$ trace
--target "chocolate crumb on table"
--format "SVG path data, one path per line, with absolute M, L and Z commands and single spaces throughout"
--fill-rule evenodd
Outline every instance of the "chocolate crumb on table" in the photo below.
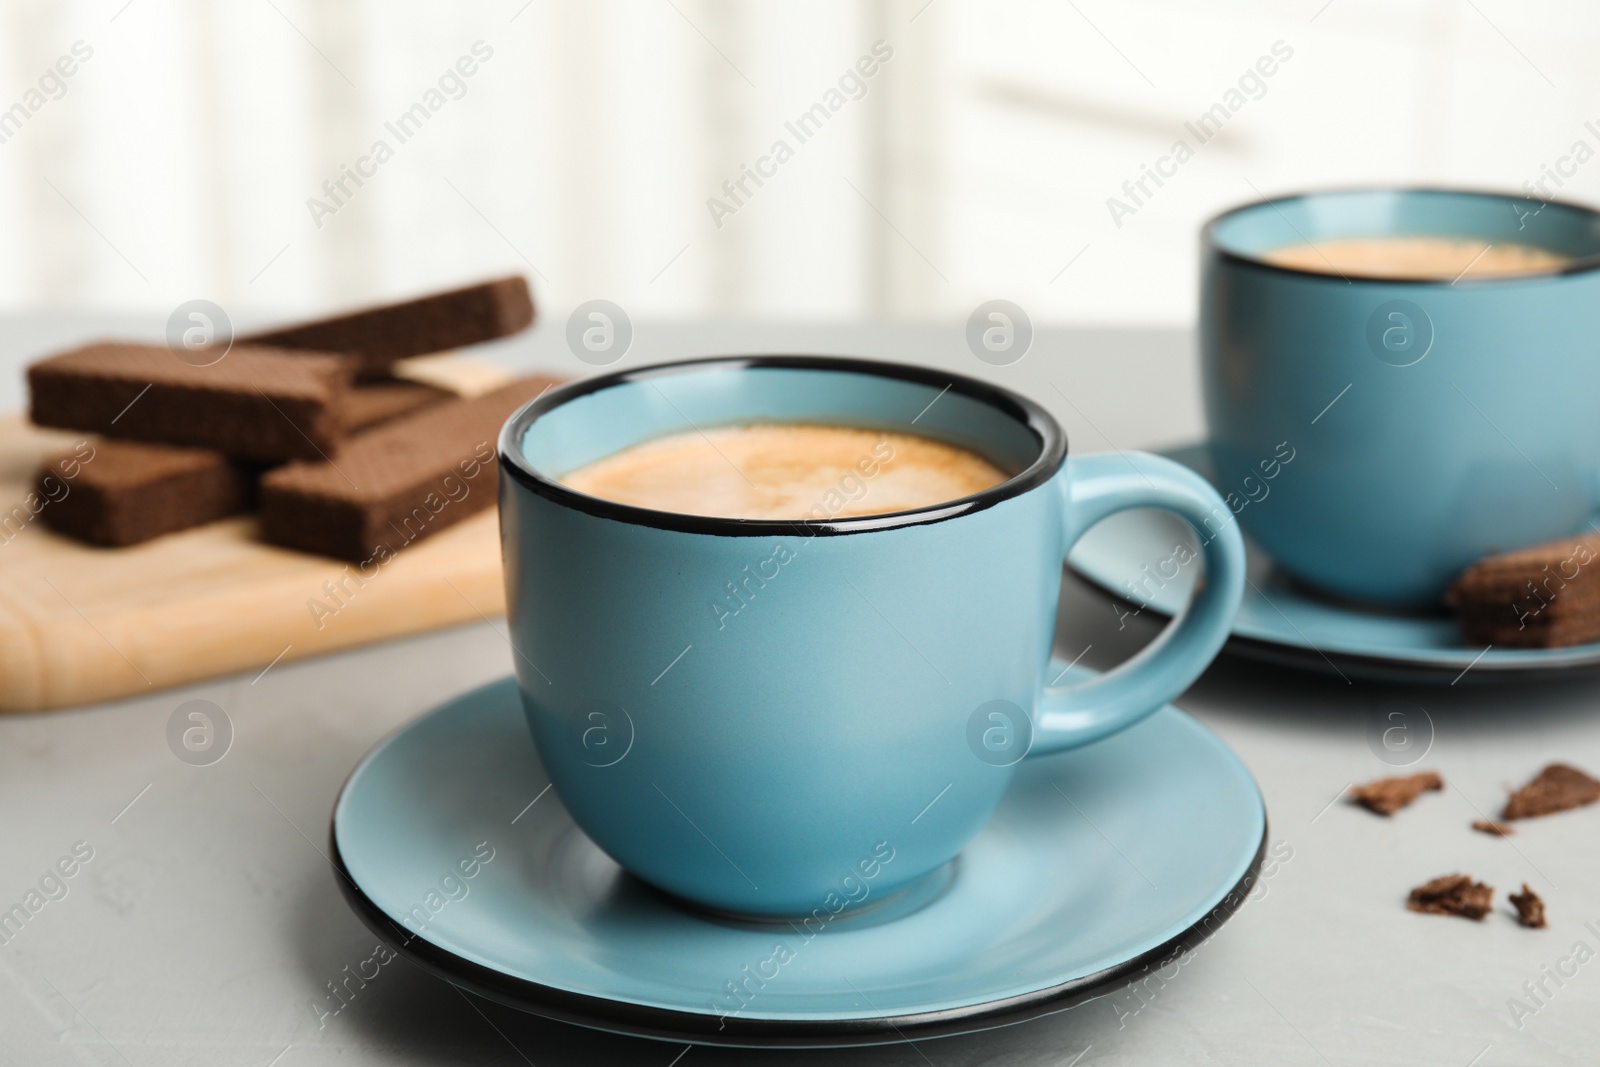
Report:
M 1493 887 L 1475 882 L 1468 875 L 1452 874 L 1436 878 L 1412 890 L 1409 895 L 1407 907 L 1414 912 L 1457 916 L 1478 921 L 1488 914 L 1492 907 Z
M 1508 893 L 1509 900 L 1516 909 L 1519 923 L 1527 928 L 1547 928 L 1544 901 L 1523 882 L 1521 893 Z
M 1351 786 L 1349 796 L 1356 802 L 1378 814 L 1388 816 L 1409 805 L 1425 791 L 1442 791 L 1443 781 L 1436 772 L 1423 772 L 1418 774 L 1380 779 L 1361 785 Z
M 186 363 L 165 346 L 99 342 L 41 360 L 28 367 L 31 421 L 40 426 L 87 431 L 112 437 L 215 450 L 233 458 L 264 462 L 323 457 L 340 439 L 339 414 L 349 388 L 351 365 L 344 356 L 284 352 L 277 349 L 236 345 L 219 361 L 202 367 Z
M 1600 535 L 1567 538 L 1484 558 L 1460 574 L 1445 599 L 1455 610 L 1464 635 L 1469 642 L 1504 647 L 1558 647 L 1600 640 Z
M 1497 822 L 1489 820 L 1475 820 L 1471 825 L 1474 830 L 1493 836 L 1507 837 L 1515 833 L 1515 829 L 1505 822 Z
M 1579 769 L 1566 764 L 1554 763 L 1547 766 L 1531 781 L 1508 798 L 1502 817 L 1507 820 L 1517 820 L 1547 815 L 1591 804 L 1600 799 L 1600 782 Z
M 58 532 L 101 547 L 126 546 L 240 513 L 251 505 L 257 470 L 210 451 L 128 441 L 100 440 L 77 451 L 48 460 L 37 475 L 38 492 L 51 503 L 41 511 L 42 522 Z
M 353 437 L 327 461 L 291 463 L 268 473 L 261 481 L 261 521 L 265 539 L 279 545 L 361 563 L 383 563 L 405 545 L 446 528 L 495 504 L 497 476 L 496 442 L 503 423 L 519 408 L 557 383 L 557 379 L 532 375 L 475 398 L 446 401 Z
M 534 306 L 526 280 L 518 274 L 474 285 L 240 338 L 238 342 L 346 354 L 356 357 L 358 378 L 384 377 L 394 361 L 508 336 L 526 328 L 534 321 Z

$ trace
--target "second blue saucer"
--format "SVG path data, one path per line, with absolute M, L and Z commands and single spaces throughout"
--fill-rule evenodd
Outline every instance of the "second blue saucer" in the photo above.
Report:
M 1324 597 L 1289 579 L 1259 547 L 1246 538 L 1248 581 L 1226 650 L 1230 652 L 1278 664 L 1353 677 L 1421 683 L 1441 683 L 1524 680 L 1533 675 L 1600 669 L 1600 642 L 1561 648 L 1495 648 L 1468 644 L 1450 614 L 1391 611 Z M 1067 561 L 1072 570 L 1125 602 L 1130 613 L 1170 617 L 1187 603 L 1197 576 L 1194 567 L 1183 568 L 1169 581 L 1152 576 L 1178 545 L 1195 545 L 1188 527 L 1169 513 L 1141 510 L 1116 514 L 1084 534 Z M 1164 453 L 1211 479 L 1209 449 L 1202 444 Z

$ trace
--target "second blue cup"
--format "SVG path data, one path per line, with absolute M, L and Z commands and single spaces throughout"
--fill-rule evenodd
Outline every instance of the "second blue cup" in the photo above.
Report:
M 1585 208 L 1512 196 L 1435 190 L 1380 190 L 1313 194 L 1248 205 L 1214 219 L 1204 231 L 1200 334 L 1205 403 L 1215 468 L 1243 526 L 1290 575 L 1338 596 L 1405 607 L 1435 606 L 1454 577 L 1480 557 L 1585 530 L 1600 501 L 1600 214 Z M 1524 274 L 1483 277 L 1472 272 L 1421 280 L 1375 277 L 1347 269 L 1299 269 L 1267 261 L 1273 250 L 1389 235 L 1433 235 L 1529 249 L 1563 259 L 1561 266 Z

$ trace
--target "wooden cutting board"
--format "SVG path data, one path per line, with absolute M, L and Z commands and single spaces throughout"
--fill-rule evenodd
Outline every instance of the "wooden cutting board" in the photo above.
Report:
M 504 613 L 496 513 L 493 508 L 399 553 L 367 582 L 344 581 L 347 592 L 330 593 L 323 583 L 337 583 L 358 571 L 344 562 L 274 547 L 260 540 L 254 516 L 235 518 L 121 549 L 91 547 L 57 535 L 35 517 L 27 502 L 43 457 L 70 449 L 83 435 L 40 430 L 15 417 L 0 420 L 0 713 L 54 709 L 138 694 L 222 674 L 263 669 L 307 656 Z

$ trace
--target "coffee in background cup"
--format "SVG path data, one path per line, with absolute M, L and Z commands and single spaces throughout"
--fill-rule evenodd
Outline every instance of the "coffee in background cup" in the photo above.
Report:
M 1492 242 L 1479 239 L 1431 235 L 1338 237 L 1315 243 L 1301 243 L 1268 250 L 1260 257 L 1269 264 L 1305 271 L 1390 279 L 1455 281 L 1470 275 L 1476 278 L 1546 272 L 1566 266 L 1572 257 L 1534 246 L 1513 242 Z

